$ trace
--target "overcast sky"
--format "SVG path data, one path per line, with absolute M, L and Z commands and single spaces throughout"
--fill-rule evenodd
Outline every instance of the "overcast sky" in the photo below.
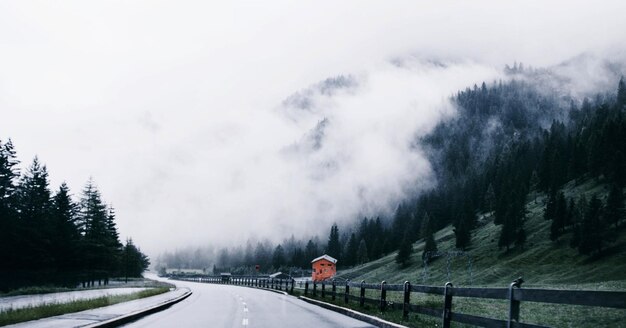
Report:
M 326 232 L 330 223 L 390 210 L 406 194 L 431 185 L 430 165 L 412 141 L 455 112 L 446 99 L 454 92 L 471 84 L 500 79 L 503 65 L 515 61 L 536 66 L 550 66 L 582 54 L 591 54 L 593 58 L 623 60 L 626 36 L 625 1 L 555 1 L 305 1 L 29 1 L 0 1 L 0 139 L 12 138 L 24 167 L 37 155 L 49 168 L 53 190 L 64 180 L 77 195 L 91 175 L 107 200 L 116 208 L 121 237 L 131 237 L 151 255 L 170 247 L 242 241 L 249 236 L 279 238 Z

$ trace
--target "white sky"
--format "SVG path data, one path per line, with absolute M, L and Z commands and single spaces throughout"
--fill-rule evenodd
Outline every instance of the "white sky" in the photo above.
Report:
M 12 138 L 24 166 L 37 154 L 50 170 L 53 190 L 66 180 L 76 195 L 92 175 L 106 199 L 116 208 L 121 236 L 132 236 L 142 248 L 152 254 L 167 248 L 242 240 L 250 236 L 278 238 L 301 234 L 325 233 L 330 223 L 377 211 L 389 210 L 407 192 L 430 184 L 429 166 L 420 151 L 409 148 L 414 136 L 426 133 L 443 117 L 454 113 L 445 101 L 455 90 L 476 83 L 498 79 L 503 64 L 519 61 L 536 66 L 549 66 L 586 52 L 606 59 L 623 59 L 626 26 L 624 1 L 265 1 L 14 1 L 0 1 L 0 139 Z M 312 109 L 300 110 L 282 105 L 286 98 L 325 79 L 339 75 L 352 76 L 358 86 L 328 96 L 311 91 Z M 330 119 L 319 151 L 306 148 L 307 135 L 324 118 Z M 447 67 L 436 66 L 430 60 L 442 61 Z M 405 65 L 391 65 L 400 59 Z

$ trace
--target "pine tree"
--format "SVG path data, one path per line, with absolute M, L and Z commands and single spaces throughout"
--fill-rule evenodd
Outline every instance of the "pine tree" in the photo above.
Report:
M 78 251 L 80 239 L 80 235 L 75 224 L 76 217 L 78 209 L 76 204 L 72 201 L 68 186 L 63 182 L 53 198 L 52 214 L 51 216 L 53 223 L 53 234 L 54 238 L 52 244 L 52 255 L 55 260 L 57 267 L 62 271 L 73 271 L 78 269 L 80 264 Z
M 112 206 L 107 207 L 107 215 L 105 224 L 106 226 L 106 235 L 105 240 L 106 254 L 106 258 L 104 261 L 109 268 L 113 268 L 118 266 L 118 263 L 123 246 L 120 241 L 115 221 L 115 212 Z M 111 269 L 108 270 L 112 273 Z
M 86 268 L 90 275 L 92 282 L 106 277 L 110 269 L 110 263 L 108 255 L 107 257 L 109 238 L 109 233 L 107 223 L 107 208 L 103 202 L 100 193 L 97 189 L 92 179 L 90 179 L 83 190 L 83 193 L 80 204 L 79 219 L 78 221 L 80 230 L 83 235 L 82 242 L 82 250 Z
M 626 104 L 626 84 L 624 80 L 624 77 L 622 76 L 618 84 L 617 101 L 618 108 L 623 109 Z
M 341 256 L 341 246 L 339 240 L 339 232 L 338 228 L 336 224 L 332 225 L 330 233 L 326 250 L 326 254 L 338 260 L 340 260 Z
M 19 164 L 11 139 L 4 143 L 0 139 L 0 251 L 0 262 L 3 268 L 10 269 L 14 269 L 19 259 L 18 254 L 17 244 L 20 237 L 17 231 L 16 187 L 16 182 L 19 176 L 19 171 L 17 165 Z M 0 290 L 4 290 L 5 283 L 8 284 L 8 281 L 4 282 L 0 278 Z
M 359 245 L 356 238 L 356 234 L 355 233 L 351 233 L 350 237 L 346 245 L 346 248 L 344 252 L 343 261 L 347 266 L 353 265 L 357 263 L 357 253 Z
M 53 264 L 52 257 L 50 253 L 52 235 L 50 217 L 50 213 L 52 205 L 51 193 L 49 189 L 48 173 L 46 167 L 41 165 L 36 156 L 31 165 L 22 177 L 18 188 L 19 208 L 19 221 L 22 228 L 22 244 L 21 249 L 23 253 L 21 257 L 24 268 L 37 269 L 51 268 Z
M 424 249 L 422 255 L 422 260 L 428 262 L 429 262 L 432 257 L 433 257 L 433 253 L 437 252 L 437 245 L 434 238 L 432 230 L 428 229 L 426 232 Z
M 453 230 L 455 234 L 456 240 L 456 247 L 464 250 L 470 245 L 471 241 L 471 231 L 474 227 L 476 223 L 477 219 L 472 206 L 469 201 L 465 201 L 461 212 Z
M 544 210 L 544 220 L 553 220 L 555 216 L 556 209 L 557 197 L 556 192 L 551 192 L 550 191 L 548 200 L 546 206 Z
M 279 243 L 274 250 L 272 258 L 272 264 L 275 270 L 277 270 L 284 264 L 285 260 L 285 253 L 283 248 Z
M 317 245 L 310 238 L 305 247 L 305 255 L 308 261 L 310 261 L 319 256 L 320 256 L 319 251 Z
M 395 262 L 399 264 L 400 266 L 405 267 L 410 261 L 410 257 L 412 253 L 413 249 L 411 240 L 408 235 L 406 233 L 400 245 L 400 248 L 398 249 L 398 253 L 395 259 Z
M 361 239 L 357 251 L 357 264 L 361 264 L 365 263 L 369 261 L 368 255 L 368 251 L 366 243 L 364 239 Z
M 588 202 L 583 194 L 578 200 L 572 214 L 573 225 L 572 226 L 573 235 L 570 241 L 570 247 L 574 248 L 578 248 L 580 244 L 582 237 L 582 233 L 584 217 L 587 210 Z
M 135 246 L 131 238 L 126 240 L 126 244 L 123 246 L 122 253 L 122 268 L 120 271 L 126 278 L 133 277 L 141 277 L 143 272 L 147 269 L 150 264 L 148 257 L 144 254 L 141 251 L 137 246 Z
M 563 232 L 567 218 L 567 204 L 563 193 L 559 192 L 556 197 L 555 202 L 553 205 L 554 206 L 550 234 L 550 239 L 555 242 L 560 236 Z
M 489 212 L 494 210 L 495 208 L 496 201 L 496 197 L 494 189 L 493 184 L 490 183 L 485 193 L 484 200 L 485 206 L 485 210 Z
M 601 252 L 604 242 L 602 239 L 602 231 L 601 220 L 602 204 L 601 200 L 594 195 L 590 201 L 581 226 L 581 235 L 580 242 L 578 246 L 578 249 L 581 254 L 590 254 L 594 252 Z
M 515 236 L 515 226 L 513 210 L 512 208 L 509 208 L 504 217 L 499 239 L 498 244 L 499 248 L 506 247 L 507 253 L 510 249 L 510 245 L 513 243 Z
M 614 224 L 616 230 L 619 228 L 619 222 L 624 219 L 625 215 L 624 200 L 624 196 L 620 187 L 615 184 L 613 184 L 609 193 L 607 201 L 606 210 L 606 216 L 609 221 Z

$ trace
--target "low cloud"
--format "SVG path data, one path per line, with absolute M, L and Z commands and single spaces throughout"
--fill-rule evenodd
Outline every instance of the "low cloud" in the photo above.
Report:
M 610 86 L 612 78 L 600 73 L 623 61 L 626 21 L 621 16 L 626 9 L 622 0 L 592 5 L 585 1 L 521 1 L 517 2 L 397 1 L 366 5 L 359 1 L 284 1 L 255 3 L 145 0 L 136 2 L 26 1 L 0 3 L 0 138 L 12 137 L 25 165 L 37 154 L 49 167 L 54 188 L 65 179 L 76 194 L 90 175 L 94 176 L 107 201 L 116 206 L 121 236 L 131 236 L 145 250 L 154 255 L 164 249 L 196 245 L 240 242 L 249 237 L 280 239 L 288 235 L 325 234 L 329 223 L 366 215 L 387 213 L 406 195 L 434 185 L 430 164 L 413 141 L 456 112 L 447 99 L 457 91 L 478 82 L 504 79 L 502 67 L 515 61 L 539 67 L 552 67 L 578 96 Z

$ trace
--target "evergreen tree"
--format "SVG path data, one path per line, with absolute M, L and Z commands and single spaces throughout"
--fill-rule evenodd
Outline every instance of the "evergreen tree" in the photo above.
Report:
M 412 254 L 413 249 L 411 241 L 407 233 L 405 236 L 402 241 L 396 257 L 395 260 L 400 266 L 404 267 L 409 263 L 411 254 Z
M 553 205 L 555 207 L 553 210 L 551 227 L 550 234 L 550 239 L 555 242 L 563 232 L 567 219 L 568 214 L 567 211 L 567 204 L 563 193 L 559 192 L 556 197 L 555 202 Z
M 433 253 L 437 252 L 437 245 L 434 238 L 432 230 L 428 229 L 426 232 L 424 249 L 422 255 L 422 260 L 428 262 L 429 262 L 432 257 Z
M 509 251 L 510 247 L 514 240 L 515 236 L 515 220 L 513 210 L 510 206 L 504 217 L 502 226 L 498 242 L 499 248 L 506 247 L 507 252 Z
M 353 265 L 357 263 L 357 253 L 359 245 L 356 238 L 356 234 L 352 233 L 346 245 L 346 247 L 343 258 L 343 261 L 347 267 L 348 266 Z
M 51 193 L 49 189 L 48 173 L 46 167 L 41 165 L 36 156 L 31 165 L 22 177 L 18 189 L 19 207 L 19 223 L 22 228 L 21 244 L 20 249 L 23 252 L 21 256 L 23 268 L 32 269 L 42 269 L 51 268 L 53 265 L 52 257 L 50 253 L 52 234 L 50 218 L 50 213 L 52 206 Z
M 141 277 L 143 272 L 150 266 L 150 262 L 147 256 L 141 252 L 139 248 L 134 245 L 133 241 L 130 238 L 126 240 L 126 244 L 123 246 L 122 253 L 122 259 L 123 267 L 121 271 L 126 278 L 131 277 Z
M 570 241 L 570 247 L 574 248 L 578 248 L 580 244 L 582 237 L 582 233 L 584 217 L 587 210 L 588 202 L 583 194 L 576 203 L 576 205 L 572 214 L 573 225 L 572 227 L 573 235 Z
M 112 206 L 107 207 L 107 215 L 105 223 L 106 229 L 106 236 L 104 241 L 104 245 L 106 248 L 106 256 L 103 260 L 109 268 L 117 267 L 121 251 L 123 246 L 120 241 L 115 221 L 115 212 Z
M 556 210 L 557 196 L 556 192 L 550 192 L 546 206 L 544 210 L 544 214 L 543 216 L 545 220 L 553 220 L 555 216 Z
M 626 107 L 626 84 L 624 80 L 624 77 L 622 76 L 618 84 L 617 101 L 618 109 L 623 109 L 625 105 Z
M 63 182 L 53 198 L 52 214 L 51 216 L 53 223 L 53 239 L 51 251 L 54 259 L 59 270 L 64 271 L 76 271 L 79 267 L 80 263 L 78 251 L 80 239 L 80 235 L 75 223 L 77 213 L 78 209 L 76 204 L 72 201 L 68 186 Z
M 606 216 L 609 221 L 614 224 L 615 228 L 618 229 L 619 227 L 619 222 L 625 217 L 624 210 L 624 196 L 620 187 L 615 184 L 613 184 L 609 193 L 607 201 L 606 210 Z
M 361 239 L 357 251 L 357 264 L 361 264 L 365 263 L 369 261 L 368 255 L 368 251 L 367 246 L 364 239 Z
M 602 237 L 602 231 L 603 229 L 601 220 L 602 208 L 602 202 L 595 194 L 590 201 L 581 226 L 581 235 L 580 242 L 578 246 L 578 249 L 581 254 L 590 254 L 594 252 L 600 253 L 606 242 Z
M 275 270 L 277 270 L 284 264 L 285 260 L 285 253 L 283 248 L 279 243 L 274 250 L 272 258 L 272 264 Z
M 456 247 L 464 250 L 470 245 L 471 241 L 471 231 L 474 227 L 477 220 L 476 215 L 473 210 L 473 207 L 470 202 L 466 200 L 464 204 L 461 212 L 453 230 L 455 234 L 456 240 Z
M 301 247 L 296 247 L 293 252 L 291 260 L 292 265 L 297 267 L 299 268 L 303 268 L 307 267 L 308 262 Z
M 307 265 L 312 260 L 319 256 L 320 256 L 318 248 L 316 244 L 313 240 L 309 239 L 305 247 L 305 254 L 307 261 Z
M 11 268 L 14 268 L 19 260 L 18 253 L 16 247 L 20 237 L 17 228 L 17 217 L 16 182 L 19 176 L 19 171 L 16 166 L 19 164 L 11 139 L 4 143 L 0 139 L 0 251 L 0 264 L 0 290 L 4 290 L 5 283 L 11 277 L 3 275 Z
M 495 208 L 496 201 L 496 197 L 494 189 L 493 184 L 490 183 L 485 194 L 484 199 L 485 207 L 485 211 L 489 212 L 494 210 Z
M 338 260 L 340 260 L 341 256 L 341 246 L 339 240 L 339 232 L 338 228 L 336 224 L 332 225 L 330 233 L 326 250 L 326 254 Z
M 85 264 L 92 281 L 102 279 L 107 277 L 111 271 L 110 262 L 110 258 L 107 254 L 110 240 L 108 222 L 107 207 L 102 201 L 100 193 L 93 182 L 90 178 L 84 189 L 80 204 L 79 227 L 83 235 L 82 242 L 82 249 L 84 254 Z

